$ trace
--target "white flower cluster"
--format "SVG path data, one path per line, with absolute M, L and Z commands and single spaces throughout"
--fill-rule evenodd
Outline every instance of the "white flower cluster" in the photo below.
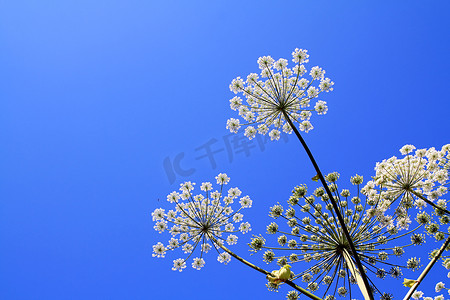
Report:
M 321 92 L 332 92 L 334 83 L 329 78 L 325 78 L 325 71 L 318 66 L 312 67 L 309 73 L 310 79 L 302 78 L 308 72 L 304 65 L 308 60 L 307 50 L 297 48 L 292 54 L 292 60 L 296 65 L 292 68 L 287 68 L 288 60 L 281 58 L 276 61 L 271 56 L 265 56 L 258 59 L 260 74 L 250 73 L 245 81 L 239 77 L 235 78 L 230 85 L 230 90 L 236 94 L 242 93 L 245 101 L 241 97 L 236 96 L 230 100 L 230 108 L 238 112 L 245 122 L 241 124 L 240 119 L 230 118 L 227 122 L 226 128 L 235 133 L 243 126 L 246 126 L 244 135 L 251 139 L 258 133 L 264 135 L 268 133 L 272 140 L 278 140 L 281 134 L 280 129 L 287 133 L 291 133 L 292 129 L 286 119 L 287 117 L 298 124 L 301 131 L 307 132 L 313 129 L 310 119 L 314 110 L 320 115 L 326 114 L 328 109 L 326 102 L 321 100 L 311 103 L 313 99 L 317 98 Z M 271 126 L 275 127 L 269 132 Z
M 238 237 L 233 234 L 238 232 L 245 233 L 251 230 L 250 224 L 243 221 L 242 209 L 251 207 L 253 201 L 247 196 L 240 197 L 242 192 L 237 188 L 231 188 L 225 192 L 224 187 L 230 180 L 226 174 L 219 174 L 215 179 L 220 188 L 214 191 L 211 182 L 203 182 L 200 188 L 203 194 L 194 195 L 193 192 L 195 183 L 187 182 L 182 183 L 179 192 L 174 191 L 167 196 L 168 202 L 175 204 L 175 210 L 155 209 L 151 218 L 156 222 L 154 229 L 160 233 L 167 231 L 172 235 L 167 246 L 159 242 L 153 246 L 153 257 L 164 257 L 167 251 L 179 248 L 187 255 L 186 259 L 181 258 L 174 260 L 172 269 L 182 271 L 186 266 L 186 261 L 200 244 L 201 256 L 193 259 L 192 267 L 199 270 L 206 264 L 202 255 L 212 249 L 211 245 L 219 252 L 218 261 L 227 264 L 231 259 L 230 255 L 225 252 L 220 253 L 219 250 L 225 241 L 228 245 L 236 245 Z M 238 197 L 240 206 L 236 211 L 231 206 Z
M 276 235 L 272 239 L 272 243 L 276 240 L 275 246 L 271 246 L 263 237 L 254 237 L 249 245 L 254 252 L 268 249 L 263 255 L 264 261 L 268 263 L 275 261 L 280 265 L 288 263 L 296 266 L 298 270 L 303 267 L 302 272 L 297 272 L 293 280 L 299 279 L 308 284 L 307 288 L 313 292 L 320 290 L 323 283 L 325 287 L 324 298 L 327 292 L 332 296 L 337 294 L 343 297 L 350 293 L 351 285 L 346 286 L 348 282 L 356 284 L 356 279 L 352 273 L 354 266 L 352 261 L 353 253 L 342 231 L 329 198 L 322 187 L 316 188 L 312 194 L 307 195 L 308 190 L 306 184 L 294 188 L 293 193 L 289 200 L 289 208 L 285 209 L 282 205 L 278 204 L 271 207 L 268 215 L 279 221 L 270 223 L 267 227 L 267 234 Z M 353 197 L 348 189 L 339 189 L 337 183 L 339 173 L 330 173 L 325 178 L 342 215 L 362 264 L 375 276 L 380 279 L 390 276 L 394 278 L 402 277 L 402 266 L 414 271 L 420 267 L 420 258 L 412 257 L 408 259 L 403 257 L 408 246 L 424 244 L 424 235 L 413 233 L 425 224 L 421 224 L 406 234 L 399 234 L 397 227 L 393 225 L 398 216 L 378 216 L 376 213 L 378 209 L 377 203 L 371 203 L 369 199 L 360 197 L 360 186 L 363 182 L 363 177 L 358 175 L 351 177 L 351 183 L 357 187 Z M 290 251 L 291 255 L 286 255 L 286 251 Z M 342 282 L 344 286 L 338 286 Z
M 425 208 L 426 204 L 424 198 L 436 204 L 441 207 L 446 208 L 446 201 L 439 198 L 447 193 L 449 180 L 450 156 L 450 144 L 447 144 L 439 151 L 434 148 L 424 149 L 419 149 L 414 152 L 416 148 L 412 145 L 405 145 L 399 150 L 404 156 L 401 158 L 393 157 L 376 164 L 375 170 L 376 174 L 372 181 L 368 182 L 362 191 L 372 202 L 380 203 L 381 213 L 387 210 L 393 202 L 399 200 L 398 208 L 408 209 L 414 206 L 419 209 Z M 400 223 L 408 222 L 404 218 Z
M 445 283 L 441 282 L 438 282 L 435 286 L 435 292 L 438 293 L 443 291 L 441 290 L 447 290 L 447 292 L 450 296 L 450 289 L 445 287 Z M 443 294 L 439 295 L 438 295 L 433 298 L 434 297 L 423 297 L 423 299 L 426 300 L 443 300 L 445 299 L 443 295 Z M 421 293 L 419 298 L 415 298 L 413 294 L 413 298 L 416 299 L 418 299 L 422 296 L 423 296 L 423 293 Z

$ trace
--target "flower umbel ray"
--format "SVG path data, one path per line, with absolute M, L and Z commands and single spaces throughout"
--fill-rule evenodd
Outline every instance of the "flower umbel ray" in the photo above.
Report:
M 231 118 L 227 122 L 227 128 L 232 132 L 237 132 L 242 126 L 246 126 L 244 135 L 251 139 L 258 133 L 264 135 L 268 133 L 272 140 L 278 140 L 280 136 L 280 129 L 287 133 L 291 133 L 292 129 L 285 117 L 286 114 L 299 125 L 300 130 L 307 132 L 313 129 L 310 119 L 313 111 L 322 116 L 327 113 L 328 108 L 326 102 L 321 100 L 316 101 L 312 109 L 311 102 L 318 97 L 320 93 L 332 91 L 334 82 L 325 77 L 325 71 L 318 66 L 312 67 L 309 73 L 310 79 L 303 78 L 307 71 L 304 65 L 308 60 L 307 50 L 297 48 L 292 53 L 292 60 L 296 65 L 292 68 L 288 68 L 288 60 L 281 58 L 276 61 L 271 56 L 265 56 L 258 59 L 260 74 L 250 73 L 245 81 L 239 77 L 235 78 L 230 85 L 230 90 L 236 94 L 241 93 L 246 101 L 237 96 L 230 100 L 230 108 L 239 112 L 239 116 L 244 119 L 244 124 L 238 119 Z M 274 128 L 269 132 L 270 127 Z
M 224 187 L 230 180 L 226 174 L 219 174 L 215 179 L 220 188 L 213 191 L 213 185 L 209 182 L 202 183 L 200 188 L 203 194 L 193 195 L 195 183 L 187 182 L 182 183 L 178 192 L 174 191 L 166 197 L 169 202 L 175 205 L 175 209 L 167 212 L 161 208 L 156 209 L 152 214 L 153 219 L 156 223 L 154 229 L 161 233 L 168 230 L 172 237 L 166 246 L 159 241 L 153 248 L 153 256 L 164 257 L 167 251 L 181 248 L 187 257 L 174 260 L 173 270 L 182 271 L 186 266 L 186 262 L 198 247 L 200 248 L 200 256 L 193 259 L 192 267 L 199 270 L 205 265 L 204 254 L 214 248 L 219 254 L 217 261 L 227 264 L 231 258 L 230 254 L 225 252 L 219 252 L 219 248 L 225 243 L 232 245 L 236 244 L 238 239 L 237 233 L 245 233 L 251 230 L 250 224 L 243 221 L 242 209 L 251 207 L 253 201 L 247 196 L 240 197 L 242 192 L 237 188 L 231 188 L 225 191 Z M 239 200 L 239 207 L 235 210 L 231 207 L 235 200 Z
M 406 145 L 399 149 L 404 158 L 392 157 L 376 164 L 375 170 L 376 174 L 372 181 L 368 181 L 362 192 L 370 198 L 381 198 L 384 202 L 385 209 L 392 206 L 395 202 L 396 207 L 407 210 L 415 206 L 417 208 L 421 210 L 425 208 L 427 204 L 436 209 L 436 214 L 441 217 L 444 213 L 450 216 L 450 213 L 446 207 L 447 201 L 439 198 L 447 194 L 449 182 L 450 154 L 450 144 L 447 144 L 439 151 L 434 148 L 424 149 L 417 149 L 414 154 L 416 147 L 412 145 Z
M 295 266 L 297 270 L 309 262 L 309 267 L 304 267 L 301 272 L 297 273 L 293 280 L 300 279 L 308 284 L 308 289 L 314 292 L 318 291 L 324 296 L 331 297 L 337 294 L 341 296 L 351 296 L 352 291 L 351 284 L 358 284 L 364 296 L 368 297 L 358 269 L 354 263 L 355 259 L 347 239 L 344 235 L 328 196 L 321 187 L 316 189 L 312 195 L 307 196 L 307 187 L 303 185 L 295 188 L 289 201 L 290 207 L 286 210 L 279 204 L 270 208 L 270 216 L 287 223 L 288 229 L 282 229 L 282 223 L 274 222 L 267 226 L 267 234 L 277 234 L 278 246 L 268 246 L 263 238 L 255 237 L 250 245 L 253 251 L 267 250 L 264 254 L 264 260 L 269 263 L 276 260 L 280 266 L 288 263 Z M 388 275 L 399 278 L 402 266 L 413 270 L 418 269 L 420 260 L 411 257 L 407 262 L 398 258 L 403 255 L 407 247 L 415 244 L 408 239 L 412 233 L 420 228 L 422 224 L 404 234 L 399 234 L 399 229 L 395 226 L 395 222 L 398 217 L 395 213 L 391 216 L 380 214 L 379 203 L 361 197 L 359 188 L 362 183 L 362 176 L 352 177 L 351 182 L 357 186 L 357 191 L 352 197 L 349 190 L 344 189 L 339 192 L 336 182 L 339 176 L 336 172 L 326 176 L 329 186 L 344 218 L 345 223 L 369 281 L 375 290 L 374 281 L 370 279 L 370 275 L 383 279 Z M 403 244 L 399 244 L 400 239 L 404 240 Z M 392 245 L 395 239 L 396 243 Z

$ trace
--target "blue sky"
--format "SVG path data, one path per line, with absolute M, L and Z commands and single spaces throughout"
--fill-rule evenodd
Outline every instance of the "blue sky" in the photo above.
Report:
M 377 161 L 399 154 L 398 149 L 408 143 L 420 147 L 440 147 L 449 142 L 449 106 L 447 89 L 450 70 L 449 5 L 446 1 L 218 1 L 23 1 L 0 1 L 0 236 L 0 299 L 211 299 L 285 299 L 285 287 L 277 294 L 266 291 L 264 276 L 234 261 L 225 267 L 217 262 L 215 255 L 207 256 L 205 269 L 198 271 L 188 268 L 181 273 L 171 271 L 172 262 L 180 253 L 161 259 L 151 258 L 152 245 L 169 238 L 154 232 L 150 214 L 157 207 L 171 208 L 164 198 L 184 180 L 197 182 L 210 181 L 220 172 L 228 173 L 232 183 L 253 199 L 255 205 L 244 215 L 252 225 L 254 234 L 265 232 L 268 208 L 276 202 L 284 202 L 295 185 L 306 182 L 315 174 L 293 135 L 284 141 L 255 145 L 248 154 L 227 152 L 225 121 L 234 115 L 227 102 L 233 96 L 228 87 L 233 78 L 257 71 L 257 57 L 265 55 L 288 58 L 296 47 L 310 50 L 310 66 L 320 65 L 335 83 L 335 90 L 322 98 L 330 104 L 327 116 L 313 118 L 315 129 L 306 135 L 306 139 L 324 172 L 339 171 L 343 182 L 356 172 L 369 179 Z M 164 167 L 164 161 L 173 161 L 180 152 L 184 154 L 180 166 L 193 171 L 185 177 Z M 215 155 L 215 166 L 202 155 L 200 147 L 209 142 L 223 150 Z M 441 266 L 421 290 L 434 294 L 434 283 L 445 274 Z M 400 280 L 385 283 L 399 299 L 406 291 Z M 235 251 L 248 258 L 248 234 L 240 239 Z M 271 270 L 276 266 L 266 266 L 256 254 L 249 259 Z

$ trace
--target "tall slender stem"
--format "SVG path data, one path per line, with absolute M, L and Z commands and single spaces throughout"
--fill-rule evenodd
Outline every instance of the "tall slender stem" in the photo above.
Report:
M 271 275 L 271 273 L 253 264 L 242 258 L 227 248 L 222 244 L 216 242 L 223 250 L 239 261 L 252 268 L 266 275 Z M 313 294 L 297 285 L 291 281 L 286 279 L 285 283 L 297 290 L 303 294 L 314 300 L 322 300 L 321 298 Z
M 346 262 L 352 275 L 355 279 L 364 297 L 364 299 L 368 299 L 369 297 L 369 292 L 364 285 L 364 283 L 361 276 L 357 270 L 357 269 L 350 255 L 346 249 L 343 250 L 343 255 Z
M 438 206 L 426 198 L 424 197 L 420 194 L 414 191 L 411 191 L 412 195 L 413 194 L 424 201 L 428 204 L 432 206 L 436 209 L 443 211 L 449 215 L 450 215 L 450 212 L 446 209 Z
M 371 289 L 367 278 L 355 247 L 345 224 L 345 222 L 334 198 L 327 184 L 321 171 L 306 143 L 295 126 L 290 118 L 287 113 L 283 109 L 283 115 L 293 130 L 306 152 L 317 173 L 322 184 L 332 204 L 343 232 L 346 238 L 349 245 L 354 258 L 355 262 L 363 281 L 365 287 L 368 292 L 369 300 L 374 300 L 373 294 Z
M 443 252 L 449 244 L 450 242 L 450 237 L 448 237 L 437 253 L 426 267 L 422 273 L 420 275 L 414 284 L 410 289 L 403 299 L 403 300 L 407 300 L 409 299 L 420 284 L 424 278 L 431 269 L 433 266 L 441 256 Z

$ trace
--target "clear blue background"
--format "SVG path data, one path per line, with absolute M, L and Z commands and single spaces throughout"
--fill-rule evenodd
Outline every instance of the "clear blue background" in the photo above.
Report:
M 448 1 L 49 1 L 0 1 L 0 299 L 270 299 L 285 299 L 286 286 L 277 294 L 268 292 L 262 275 L 234 261 L 225 267 L 217 262 L 215 254 L 206 256 L 206 267 L 200 272 L 189 267 L 181 273 L 171 271 L 172 262 L 180 253 L 161 259 L 151 258 L 152 246 L 158 241 L 167 242 L 168 237 L 154 232 L 150 214 L 157 207 L 170 207 L 165 198 L 182 180 L 211 181 L 218 172 L 228 172 L 233 186 L 238 186 L 255 201 L 244 217 L 252 223 L 253 233 L 263 233 L 270 220 L 266 211 L 275 202 L 285 202 L 293 186 L 308 181 L 315 174 L 293 135 L 288 142 L 267 143 L 265 150 L 253 148 L 249 156 L 237 152 L 231 163 L 225 150 L 215 156 L 217 167 L 213 168 L 207 159 L 196 159 L 201 153 L 195 149 L 215 137 L 222 148 L 226 120 L 236 114 L 229 109 L 228 101 L 233 95 L 227 87 L 233 78 L 257 71 L 256 58 L 265 55 L 288 58 L 296 47 L 310 50 L 310 66 L 320 65 L 335 83 L 335 90 L 321 98 L 330 104 L 327 116 L 313 118 L 314 130 L 305 137 L 324 172 L 339 171 L 344 181 L 357 172 L 370 179 L 376 161 L 398 154 L 398 149 L 407 142 L 422 147 L 439 147 L 449 142 L 449 106 L 448 88 L 450 61 Z M 164 158 L 172 159 L 181 152 L 186 153 L 181 166 L 196 169 L 189 177 L 178 176 L 172 184 L 163 165 Z M 448 280 L 442 267 L 438 266 L 434 275 L 420 289 L 434 296 L 434 285 L 437 280 Z M 386 281 L 386 287 L 400 299 L 406 291 L 400 280 Z M 241 238 L 235 251 L 248 258 L 248 235 Z M 265 267 L 258 255 L 249 258 Z

